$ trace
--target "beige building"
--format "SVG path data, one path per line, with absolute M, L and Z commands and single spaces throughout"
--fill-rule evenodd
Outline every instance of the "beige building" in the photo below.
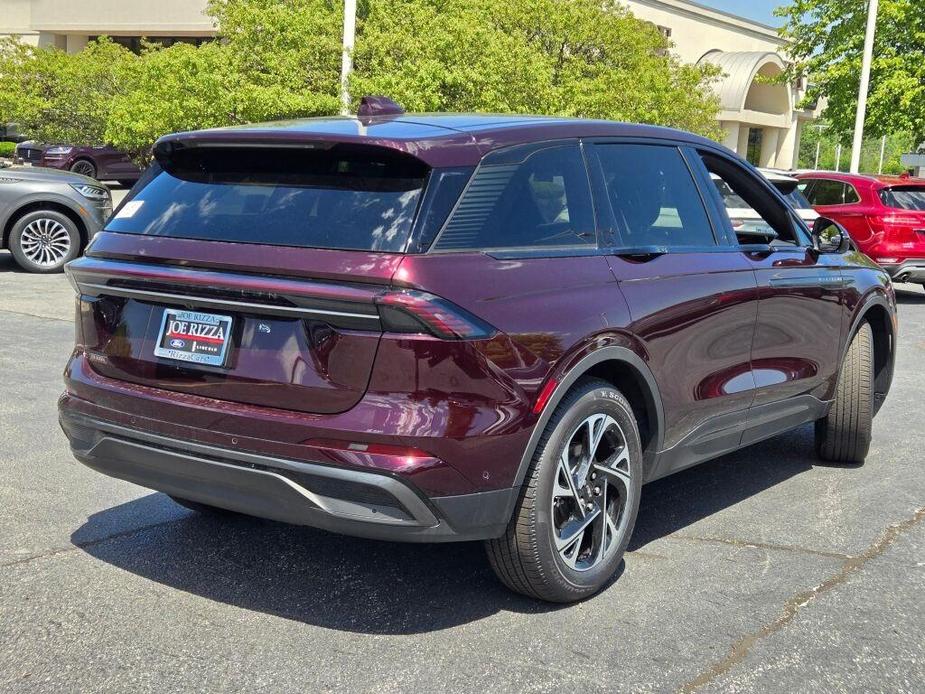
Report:
M 815 110 L 801 110 L 796 107 L 805 94 L 806 82 L 802 78 L 791 84 L 767 80 L 780 75 L 786 64 L 786 43 L 772 27 L 685 0 L 623 0 L 637 17 L 654 23 L 675 45 L 674 50 L 683 61 L 693 63 L 710 63 L 719 67 L 723 74 L 715 86 L 722 106 L 719 119 L 725 133 L 724 144 L 757 165 L 784 168 L 794 167 L 798 156 L 800 135 L 803 124 L 817 115 Z
M 785 42 L 768 26 L 684 0 L 622 0 L 636 16 L 656 25 L 675 45 L 674 51 L 687 63 L 708 62 L 718 66 L 724 74 L 716 86 L 722 109 L 719 118 L 725 133 L 725 144 L 758 165 L 789 168 L 795 164 L 802 124 L 814 116 L 813 112 L 795 109 L 805 90 L 803 79 L 794 84 L 774 83 L 762 78 L 778 76 L 785 67 Z M 39 45 L 55 46 L 73 52 L 81 49 L 93 37 L 105 34 L 136 50 L 142 36 L 166 42 L 207 40 L 215 34 L 210 18 L 205 15 L 206 0 L 0 0 L 0 34 L 19 34 L 26 40 Z

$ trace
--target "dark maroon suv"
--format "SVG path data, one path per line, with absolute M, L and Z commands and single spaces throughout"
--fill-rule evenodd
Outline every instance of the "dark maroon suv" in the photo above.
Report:
M 511 116 L 383 114 L 359 118 L 330 118 L 176 134 L 157 142 L 154 164 L 80 259 L 67 267 L 78 294 L 77 345 L 68 365 L 59 416 L 76 458 L 95 470 L 158 490 L 197 510 L 223 509 L 360 536 L 415 542 L 485 540 L 490 562 L 505 585 L 536 598 L 565 602 L 593 594 L 615 574 L 633 529 L 644 483 L 812 421 L 821 457 L 860 463 L 868 450 L 873 415 L 891 385 L 896 333 L 895 299 L 888 275 L 850 246 L 840 227 L 823 220 L 812 232 L 756 170 L 714 142 L 678 131 L 610 122 Z M 766 228 L 735 234 L 711 175 L 720 178 L 767 221 Z

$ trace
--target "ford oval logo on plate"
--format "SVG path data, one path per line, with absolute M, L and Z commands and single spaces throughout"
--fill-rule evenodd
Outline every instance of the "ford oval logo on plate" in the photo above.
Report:
M 186 345 L 185 341 L 180 339 L 174 339 L 169 342 L 171 348 L 182 349 Z

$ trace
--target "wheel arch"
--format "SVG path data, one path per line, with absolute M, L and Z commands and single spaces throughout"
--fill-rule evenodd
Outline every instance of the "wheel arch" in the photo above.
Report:
M 893 318 L 895 311 L 885 294 L 875 293 L 865 299 L 855 314 L 842 349 L 840 369 L 851 341 L 862 323 L 867 322 L 872 329 L 874 344 L 874 392 L 875 396 L 874 411 L 876 413 L 889 391 L 892 382 L 897 346 L 896 324 Z
M 75 223 L 81 238 L 81 248 L 85 247 L 88 240 L 88 231 L 86 225 L 78 212 L 66 204 L 54 200 L 44 199 L 31 199 L 24 202 L 7 216 L 3 223 L 2 232 L 2 244 L 0 248 L 9 248 L 9 240 L 13 227 L 20 218 L 29 213 L 40 210 L 52 210 L 65 215 Z
M 645 361 L 634 351 L 626 347 L 611 345 L 597 349 L 581 358 L 557 378 L 557 384 L 539 416 L 520 462 L 514 482 L 517 487 L 522 484 L 542 434 L 560 402 L 579 379 L 588 376 L 602 379 L 610 383 L 622 393 L 630 403 L 639 426 L 644 456 L 644 465 L 646 477 L 651 472 L 663 442 L 664 426 L 664 412 L 656 381 Z

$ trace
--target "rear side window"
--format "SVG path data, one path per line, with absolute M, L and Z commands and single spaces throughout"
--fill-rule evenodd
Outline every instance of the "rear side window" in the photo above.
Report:
M 400 252 L 405 248 L 429 168 L 417 159 L 381 148 L 337 145 L 327 149 L 267 148 L 192 148 L 176 152 L 158 173 L 116 212 L 105 228 L 109 231 L 168 237 L 318 248 Z
M 432 248 L 436 251 L 502 248 L 540 248 L 586 246 L 596 244 L 593 210 L 587 174 L 581 152 L 577 145 L 559 145 L 535 151 L 518 163 L 480 165 Z
M 812 205 L 835 205 L 850 204 L 858 202 L 860 198 L 853 186 L 840 181 L 824 179 L 814 179 L 814 182 L 808 190 L 808 197 Z
M 914 211 L 925 211 L 925 186 L 893 186 L 895 187 L 881 189 L 879 192 L 880 199 L 885 206 L 893 208 Z
M 615 144 L 603 144 L 596 147 L 609 198 L 623 245 L 627 247 L 663 246 L 673 248 L 713 246 L 715 242 L 711 225 L 701 198 L 690 171 L 679 150 L 671 146 Z

